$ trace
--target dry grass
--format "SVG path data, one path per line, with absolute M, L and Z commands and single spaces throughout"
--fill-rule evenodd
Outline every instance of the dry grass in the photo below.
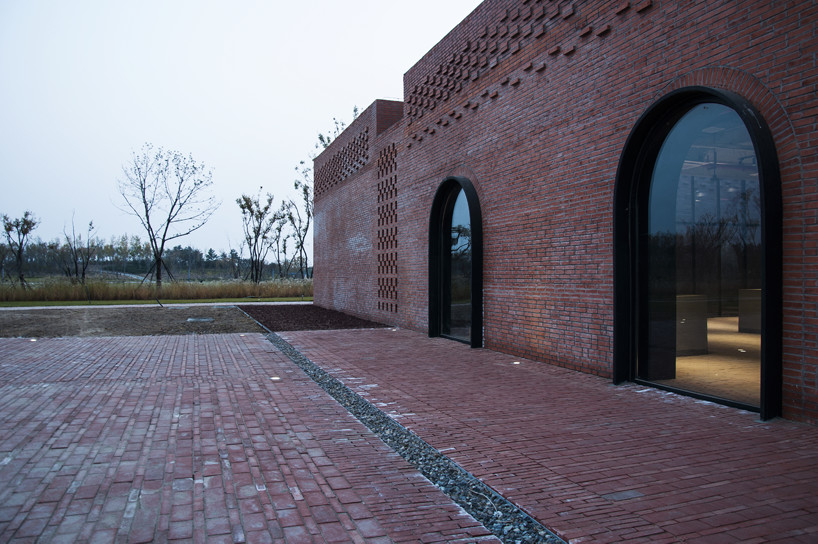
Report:
M 241 281 L 195 282 L 173 282 L 164 284 L 160 290 L 149 284 L 115 282 L 95 280 L 87 282 L 85 286 L 60 278 L 32 282 L 24 289 L 18 285 L 4 284 L 0 285 L 0 303 L 23 302 L 117 301 L 162 300 L 204 300 L 259 298 L 288 298 L 313 297 L 312 280 L 284 280 L 256 283 Z

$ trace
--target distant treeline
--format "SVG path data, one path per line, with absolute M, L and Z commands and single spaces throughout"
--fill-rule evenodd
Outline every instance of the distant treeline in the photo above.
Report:
M 136 235 L 124 235 L 119 237 L 113 237 L 109 242 L 94 237 L 90 242 L 82 241 L 82 250 L 90 256 L 87 271 L 88 276 L 103 277 L 131 277 L 135 279 L 150 278 L 153 262 L 150 244 Z M 178 245 L 165 251 L 165 263 L 176 280 L 193 281 L 232 279 L 247 279 L 250 271 L 249 260 L 235 249 L 217 252 L 212 247 L 205 252 L 192 247 Z M 73 278 L 77 276 L 77 248 L 68 243 L 57 240 L 49 242 L 36 239 L 25 245 L 24 265 L 27 278 L 47 276 L 62 276 Z M 297 257 L 278 264 L 265 264 L 262 273 L 264 279 L 289 278 L 302 277 Z M 15 263 L 11 253 L 4 243 L 0 247 L 0 281 L 11 281 L 15 280 Z M 311 276 L 311 268 L 304 275 Z

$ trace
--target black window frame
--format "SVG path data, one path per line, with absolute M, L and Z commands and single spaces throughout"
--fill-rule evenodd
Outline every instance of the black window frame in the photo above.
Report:
M 748 100 L 733 92 L 695 85 L 673 91 L 655 103 L 639 118 L 626 141 L 617 170 L 614 197 L 614 306 L 613 381 L 617 384 L 627 381 L 642 382 L 637 378 L 636 369 L 640 338 L 645 338 L 645 319 L 640 319 L 645 301 L 640 299 L 638 282 L 640 262 L 639 221 L 644 220 L 645 198 L 650 184 L 653 167 L 666 137 L 681 118 L 695 106 L 707 103 L 721 104 L 734 110 L 742 120 L 750 135 L 758 162 L 762 225 L 762 324 L 760 417 L 765 420 L 780 416 L 782 411 L 782 205 L 780 167 L 773 137 L 761 114 Z M 747 409 L 755 409 L 742 404 L 693 392 L 679 390 L 681 394 Z M 677 391 L 672 388 L 659 386 L 651 382 L 645 382 L 652 386 Z
M 478 193 L 469 178 L 457 176 L 448 176 L 439 186 L 433 200 L 430 216 L 429 239 L 429 337 L 444 337 L 467 343 L 473 348 L 480 348 L 483 344 L 483 247 L 482 216 Z M 450 263 L 443 253 L 450 249 L 451 241 L 450 225 L 451 217 L 452 199 L 460 190 L 464 191 L 468 203 L 470 220 L 472 261 L 471 266 L 471 332 L 469 341 L 442 334 L 442 323 L 443 301 L 447 299 L 446 292 L 451 287 L 446 284 L 450 275 L 445 272 Z

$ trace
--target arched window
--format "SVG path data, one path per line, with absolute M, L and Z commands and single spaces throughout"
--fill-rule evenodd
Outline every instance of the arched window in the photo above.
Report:
M 429 336 L 443 336 L 468 343 L 473 347 L 482 347 L 482 221 L 477 193 L 469 180 L 461 177 L 449 177 L 441 184 L 434 199 L 430 221 L 429 270 Z
M 759 114 L 745 101 L 733 94 L 702 89 L 687 89 L 675 93 L 650 110 L 640 120 L 626 145 L 617 179 L 616 227 L 615 370 L 617 381 L 628 379 L 761 412 L 764 418 L 780 414 L 780 183 L 777 160 L 771 137 Z

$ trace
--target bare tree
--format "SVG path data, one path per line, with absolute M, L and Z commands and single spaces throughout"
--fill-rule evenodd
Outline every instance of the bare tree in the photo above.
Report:
M 236 201 L 242 213 L 243 230 L 245 238 L 245 243 L 248 247 L 250 264 L 250 279 L 255 283 L 260 283 L 265 259 L 272 242 L 270 235 L 281 216 L 281 212 L 273 211 L 272 207 L 274 196 L 267 192 L 266 200 L 262 203 L 261 191 L 260 187 L 259 194 L 254 198 L 243 193 Z
M 72 214 L 72 227 L 70 235 L 64 228 L 64 235 L 65 239 L 63 261 L 63 268 L 69 278 L 74 282 L 78 281 L 81 285 L 85 285 L 87 270 L 95 254 L 99 248 L 99 241 L 93 237 L 94 230 L 93 221 L 89 222 L 85 240 L 83 241 L 82 234 L 77 234 L 75 227 L 74 218 Z
M 26 283 L 24 275 L 24 253 L 28 237 L 38 224 L 39 222 L 30 211 L 25 211 L 22 218 L 12 219 L 7 215 L 3 214 L 3 226 L 8 246 L 15 258 L 18 277 L 22 286 L 25 287 Z
M 163 259 L 166 245 L 169 241 L 188 235 L 204 225 L 219 205 L 214 196 L 208 194 L 212 184 L 212 172 L 206 169 L 204 164 L 195 161 L 191 155 L 186 156 L 179 152 L 155 148 L 147 142 L 138 153 L 134 152 L 131 161 L 123 166 L 124 179 L 118 180 L 118 189 L 126 204 L 125 211 L 137 217 L 146 231 L 152 254 L 153 262 L 151 270 L 155 273 L 156 284 L 161 287 L 163 267 L 173 277 Z
M 309 278 L 309 269 L 306 245 L 313 215 L 313 190 L 312 169 L 302 160 L 296 170 L 299 174 L 299 178 L 295 180 L 294 187 L 300 193 L 303 209 L 292 199 L 286 201 L 282 207 L 282 211 L 288 219 L 289 224 L 293 231 L 295 246 L 299 261 L 299 269 L 302 278 Z
M 281 209 L 291 228 L 297 259 L 300 273 L 302 278 L 310 277 L 308 254 L 306 246 L 314 212 L 313 205 L 313 186 L 312 169 L 308 166 L 306 161 L 301 161 L 295 169 L 299 176 L 294 183 L 295 190 L 299 193 L 301 208 L 294 198 L 284 202 Z M 347 125 L 344 121 L 333 118 L 333 128 L 326 133 L 319 133 L 315 148 L 319 153 L 327 148 L 345 129 Z M 359 113 L 358 107 L 354 105 L 352 117 L 353 121 L 358 117 Z M 283 240 L 284 253 L 286 258 L 286 236 Z M 314 159 L 317 153 L 313 153 L 309 158 Z
M 288 241 L 292 235 L 284 233 L 284 229 L 288 223 L 288 216 L 281 212 L 275 225 L 272 243 L 276 264 L 276 271 L 277 277 L 282 278 L 289 274 L 289 271 L 292 264 L 292 260 L 288 258 Z

